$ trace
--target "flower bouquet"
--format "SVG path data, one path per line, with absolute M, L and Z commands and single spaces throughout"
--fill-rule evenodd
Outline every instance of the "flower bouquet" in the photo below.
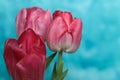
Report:
M 51 80 L 63 80 L 65 77 L 68 71 L 68 69 L 64 70 L 63 69 L 64 66 L 62 58 L 63 52 L 72 53 L 77 50 L 78 46 L 79 48 L 81 38 L 82 30 L 82 23 L 80 19 L 78 18 L 73 18 L 71 13 L 69 12 L 65 12 L 58 10 L 57 10 L 51 15 L 49 10 L 45 11 L 41 8 L 37 7 L 32 7 L 30 8 L 24 8 L 20 10 L 16 18 L 16 31 L 18 38 L 19 39 L 13 39 L 13 38 L 6 40 L 4 48 L 4 58 L 8 72 L 12 78 L 14 80 L 43 80 L 44 74 L 44 72 L 52 61 L 54 57 L 58 54 L 58 61 L 55 63 L 54 64 L 52 73 Z M 46 49 L 45 45 L 47 45 L 51 51 L 55 52 L 46 58 Z

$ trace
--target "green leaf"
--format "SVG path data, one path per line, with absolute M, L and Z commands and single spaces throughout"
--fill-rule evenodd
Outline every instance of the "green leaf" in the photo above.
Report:
M 56 64 L 55 62 L 52 74 L 51 80 L 56 80 L 57 75 Z
M 62 73 L 61 78 L 61 80 L 63 80 L 66 75 L 68 71 L 68 69 L 67 69 Z
M 55 56 L 57 52 L 54 53 L 47 58 L 46 61 L 46 69 L 47 69 L 49 65 Z

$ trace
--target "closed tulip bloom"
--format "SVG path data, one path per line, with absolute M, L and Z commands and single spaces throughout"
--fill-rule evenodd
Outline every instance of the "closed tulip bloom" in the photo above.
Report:
M 37 35 L 34 33 L 32 29 L 27 29 L 29 30 L 24 31 L 21 35 L 18 40 L 12 39 L 8 39 L 5 44 L 4 49 L 4 57 L 7 69 L 9 73 L 13 80 L 43 80 L 44 73 L 45 67 L 46 55 L 46 51 L 44 43 L 42 38 L 41 38 Z
M 24 8 L 20 10 L 16 18 L 16 28 L 17 36 L 19 37 L 22 33 L 23 32 L 29 28 L 33 29 L 33 30 L 36 34 L 41 35 L 45 40 L 46 34 L 46 29 L 49 25 L 51 21 L 51 18 L 49 10 L 45 11 L 38 7 L 33 7 L 31 8 Z
M 73 19 L 71 13 L 69 12 L 55 11 L 53 14 L 53 20 L 48 30 L 47 31 L 47 43 L 49 48 L 53 51 L 59 51 L 72 52 L 76 51 L 79 46 L 81 38 L 82 30 L 82 23 L 80 19 L 78 18 Z

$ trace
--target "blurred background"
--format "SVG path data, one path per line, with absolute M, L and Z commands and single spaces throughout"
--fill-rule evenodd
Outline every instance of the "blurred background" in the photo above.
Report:
M 0 0 L 0 80 L 11 80 L 10 76 L 8 75 L 3 57 L 3 54 L 4 44 L 7 38 L 16 38 L 17 40 L 15 29 L 15 18 L 18 12 L 21 8 L 27 7 L 38 6 L 44 9 L 45 10 L 49 9 L 51 13 L 58 9 L 60 10 L 67 11 L 71 12 L 74 17 L 78 17 L 82 19 L 83 24 L 82 33 L 82 37 L 81 44 L 79 48 L 75 53 L 71 54 L 64 53 L 63 57 L 64 65 L 64 69 L 65 69 L 69 68 L 69 72 L 65 78 L 65 80 L 120 80 L 120 0 Z M 45 74 L 44 80 L 50 80 L 51 75 L 52 71 L 53 63 L 52 63 L 46 71 Z M 47 48 L 47 56 L 50 55 L 51 51 Z M 57 62 L 56 61 L 57 56 L 54 61 L 52 62 Z

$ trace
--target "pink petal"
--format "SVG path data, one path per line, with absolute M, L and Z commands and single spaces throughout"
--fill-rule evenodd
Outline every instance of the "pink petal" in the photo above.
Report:
M 67 32 L 63 35 L 62 36 L 59 41 L 59 46 L 60 46 L 62 50 L 66 52 L 67 49 L 71 46 L 72 42 L 72 37 L 70 33 Z
M 16 30 L 17 36 L 20 36 L 23 31 L 24 31 L 25 27 L 26 20 L 27 14 L 27 10 L 28 9 L 24 8 L 21 10 L 20 11 L 16 18 Z
M 62 17 L 67 25 L 69 28 L 69 26 L 71 23 L 73 19 L 72 18 L 72 14 L 69 12 L 63 12 L 59 10 L 56 10 L 53 14 L 53 19 L 55 19 L 57 17 Z
M 59 10 L 56 10 L 53 14 L 53 19 L 54 19 L 59 16 L 62 15 L 63 12 Z
M 72 14 L 69 12 L 63 12 L 63 17 L 68 27 L 69 27 L 73 19 L 72 18 Z
M 47 29 L 49 26 L 51 22 L 51 20 L 50 11 L 48 10 L 42 14 L 37 18 L 36 19 L 33 23 L 36 27 L 34 30 L 38 35 L 41 35 L 45 40 L 46 36 L 46 33 Z
M 72 35 L 73 38 L 72 43 L 72 44 L 69 49 L 66 50 L 66 52 L 73 52 L 79 47 L 81 38 L 82 30 L 82 23 L 80 19 L 76 19 L 70 24 L 70 28 L 69 31 Z
M 41 8 L 35 7 L 31 7 L 33 8 L 22 9 L 18 14 L 16 20 L 16 30 L 18 37 L 26 30 L 29 28 L 31 28 L 34 32 L 40 36 L 42 36 L 45 40 L 46 36 L 46 29 L 48 28 L 51 21 L 51 18 L 49 10 L 45 11 L 44 12 Z
M 33 8 L 27 8 L 27 13 L 26 22 L 24 26 L 25 26 L 24 30 L 28 30 L 26 29 L 30 28 L 34 30 L 36 28 L 36 24 L 34 23 L 37 18 L 45 13 L 46 12 L 41 9 L 42 8 L 35 7 L 31 7 Z
M 63 35 L 64 35 L 67 30 L 67 29 L 66 25 L 64 21 L 61 17 L 57 17 L 51 24 L 49 30 L 47 32 L 47 40 L 48 46 L 51 50 L 56 51 L 60 51 L 61 49 L 60 44 L 59 46 L 59 41 L 62 36 Z

